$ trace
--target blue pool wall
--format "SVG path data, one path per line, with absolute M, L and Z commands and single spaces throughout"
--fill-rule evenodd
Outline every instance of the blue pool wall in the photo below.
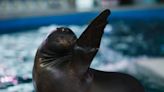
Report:
M 33 29 L 37 28 L 41 26 L 46 26 L 51 24 L 64 25 L 82 25 L 87 24 L 99 14 L 101 12 L 95 11 L 91 12 L 80 12 L 68 14 L 49 16 L 44 16 L 30 17 L 22 18 L 12 19 L 4 20 L 0 20 L 0 34 L 14 32 L 22 31 L 26 30 Z M 119 10 L 111 11 L 111 15 L 109 18 L 110 22 L 112 22 L 116 20 L 127 20 L 125 21 L 138 20 L 146 21 L 153 20 L 164 20 L 164 8 L 156 8 L 154 9 L 144 9 L 126 10 Z

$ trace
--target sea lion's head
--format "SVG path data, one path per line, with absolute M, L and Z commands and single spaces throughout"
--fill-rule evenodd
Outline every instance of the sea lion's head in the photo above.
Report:
M 52 51 L 59 53 L 67 52 L 73 49 L 74 46 L 77 39 L 76 35 L 74 33 L 71 29 L 64 27 L 60 27 L 62 28 L 58 28 L 48 35 L 47 39 L 46 40 L 46 48 L 47 48 Z

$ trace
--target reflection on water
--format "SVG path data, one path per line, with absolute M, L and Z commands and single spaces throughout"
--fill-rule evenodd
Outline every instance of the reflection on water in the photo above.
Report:
M 121 22 L 117 22 L 107 26 L 105 30 L 105 34 L 103 37 L 101 47 L 99 52 L 95 58 L 93 62 L 91 67 L 97 69 L 107 71 L 118 71 L 127 73 L 132 75 L 139 79 L 144 85 L 148 91 L 149 92 L 164 92 L 164 88 L 163 90 L 164 85 L 155 85 L 151 83 L 151 80 L 146 80 L 144 75 L 143 77 L 139 70 L 138 71 L 135 65 L 136 57 L 161 56 L 164 56 L 164 40 L 161 38 L 164 37 L 163 26 L 160 25 L 155 22 L 154 24 L 150 24 L 138 23 L 136 27 L 134 25 L 130 23 L 129 25 L 125 23 Z M 32 92 L 33 90 L 32 79 L 32 69 L 34 56 L 37 49 L 40 44 L 48 34 L 51 31 L 57 27 L 58 26 L 52 25 L 47 27 L 42 27 L 38 30 L 34 30 L 23 33 L 4 34 L 0 36 L 0 43 L 1 41 L 0 50 L 0 91 L 3 92 Z M 70 27 L 78 36 L 80 35 L 82 31 L 87 26 L 77 26 L 73 25 L 71 26 L 67 26 Z M 146 27 L 144 28 L 140 28 L 141 25 Z M 147 28 L 149 29 L 144 29 Z

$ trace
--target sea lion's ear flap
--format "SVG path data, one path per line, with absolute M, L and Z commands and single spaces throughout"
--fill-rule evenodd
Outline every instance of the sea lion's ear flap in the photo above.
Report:
M 77 41 L 74 49 L 73 58 L 74 59 L 72 63 L 78 68 L 75 69 L 80 71 L 80 73 L 85 73 L 88 69 L 93 59 L 97 52 L 100 45 L 101 39 L 104 32 L 104 29 L 107 23 L 108 23 L 107 21 L 108 17 L 110 14 L 110 9 L 109 11 L 108 9 L 104 11 L 93 20 L 86 29 L 81 35 Z

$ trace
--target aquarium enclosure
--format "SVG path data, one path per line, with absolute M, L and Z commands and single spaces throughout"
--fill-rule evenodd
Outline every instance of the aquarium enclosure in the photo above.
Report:
M 98 70 L 107 71 L 114 71 L 126 73 L 131 75 L 138 79 L 142 83 L 145 88 L 147 92 L 164 92 L 164 0 L 1 0 L 0 3 L 0 70 L 0 92 L 34 92 L 32 81 L 32 69 L 34 61 L 34 58 L 37 48 L 46 37 L 49 33 L 58 27 L 69 27 L 79 36 L 90 22 L 96 16 L 104 9 L 111 9 L 111 15 L 108 19 L 109 22 L 105 29 L 105 32 L 103 36 L 99 52 L 94 59 L 91 67 Z

